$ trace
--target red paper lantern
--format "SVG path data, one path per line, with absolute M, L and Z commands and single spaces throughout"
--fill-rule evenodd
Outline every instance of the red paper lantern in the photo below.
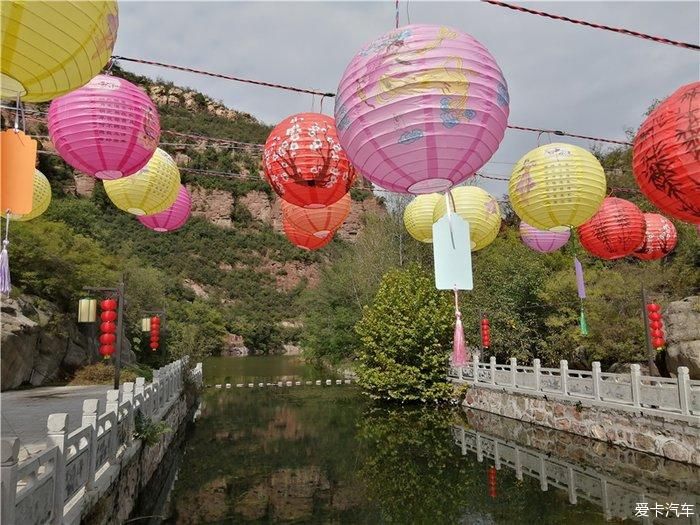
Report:
M 161 320 L 160 322 L 160 318 L 156 316 L 153 316 L 151 319 L 151 325 L 158 325 L 159 327 Z
M 653 311 L 653 312 L 649 314 L 649 319 L 653 321 L 659 321 L 661 320 L 661 316 L 659 312 L 655 311 Z
M 99 349 L 100 354 L 105 358 L 109 358 L 115 351 L 115 350 L 114 346 L 110 345 L 101 345 Z
M 654 321 L 650 322 L 650 328 L 653 330 L 659 329 L 662 327 L 662 323 L 659 321 Z
M 300 230 L 292 225 L 287 218 L 283 218 L 283 227 L 285 235 L 291 243 L 302 249 L 309 250 L 314 250 L 319 249 L 331 242 L 334 232 L 329 233 L 324 237 L 313 235 Z
M 649 200 L 664 212 L 678 219 L 694 223 L 700 223 L 700 142 L 697 138 L 700 134 L 700 82 L 694 82 L 681 87 L 656 108 L 647 118 L 639 129 L 634 141 L 633 150 L 633 173 L 641 190 Z
M 579 227 L 578 231 L 581 244 L 589 253 L 600 258 L 610 260 L 621 258 L 631 254 L 644 243 L 646 222 L 643 214 L 636 205 L 626 200 L 614 197 L 606 197 L 597 213 L 590 220 Z
M 113 310 L 106 310 L 101 312 L 100 317 L 101 321 L 106 322 L 115 321 L 117 318 L 117 313 Z
M 151 342 L 149 346 L 150 346 L 150 348 L 154 350 L 158 348 L 159 347 L 159 343 L 157 342 Z
M 650 213 L 644 213 L 646 227 L 644 244 L 632 254 L 642 260 L 654 260 L 663 258 L 671 252 L 675 248 L 677 241 L 677 232 L 673 223 L 668 219 L 662 215 Z
M 304 232 L 323 238 L 332 233 L 340 227 L 349 214 L 351 206 L 351 198 L 349 194 L 345 194 L 340 200 L 326 207 L 310 209 L 293 205 L 283 201 L 282 208 L 284 218 L 288 220 L 291 225 Z
M 117 301 L 113 299 L 105 299 L 100 302 L 100 307 L 102 311 L 105 311 L 116 310 L 117 306 Z
M 660 310 L 661 309 L 659 304 L 653 303 L 649 303 L 646 308 L 648 312 L 659 312 Z
M 116 324 L 113 322 L 102 322 L 100 326 L 100 331 L 103 333 L 115 333 L 116 331 Z
M 113 333 L 102 333 L 99 338 L 99 342 L 104 345 L 110 345 L 116 342 L 116 335 Z
M 326 115 L 318 113 L 300 113 L 286 118 L 272 130 L 266 142 L 263 157 L 263 167 L 265 176 L 274 190 L 283 200 L 296 206 L 313 208 L 327 206 L 337 201 L 349 191 L 356 176 L 356 172 L 339 143 L 334 119 Z
M 663 347 L 665 343 L 665 340 L 662 338 L 654 338 L 652 341 L 653 347 L 658 349 L 659 348 Z

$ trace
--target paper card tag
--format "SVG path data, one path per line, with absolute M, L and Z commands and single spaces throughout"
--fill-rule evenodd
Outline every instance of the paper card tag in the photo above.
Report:
M 436 288 L 440 290 L 469 290 L 473 289 L 471 251 L 469 224 L 456 214 L 446 215 L 433 224 L 433 247 Z

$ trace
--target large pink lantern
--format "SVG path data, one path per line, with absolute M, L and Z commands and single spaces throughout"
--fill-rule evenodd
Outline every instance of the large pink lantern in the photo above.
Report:
M 387 33 L 368 44 L 350 62 L 339 84 L 336 100 L 335 117 L 340 142 L 353 164 L 366 179 L 393 192 L 420 194 L 444 191 L 468 179 L 490 159 L 503 139 L 509 112 L 509 96 L 503 74 L 487 49 L 471 36 L 450 28 L 431 25 L 409 25 Z
M 138 219 L 144 226 L 157 232 L 168 232 L 176 230 L 182 227 L 186 223 L 190 216 L 191 210 L 191 197 L 186 187 L 182 184 L 175 202 L 167 209 L 161 212 L 154 214 L 137 216 Z
M 542 253 L 548 253 L 553 252 L 564 246 L 568 241 L 570 237 L 570 230 L 558 231 L 545 231 L 537 229 L 522 221 L 519 227 L 521 238 L 524 244 L 533 250 Z
M 135 85 L 123 79 L 107 75 L 97 75 L 86 85 L 52 101 L 48 116 L 48 128 L 50 137 L 57 151 L 65 161 L 77 170 L 101 179 L 116 179 L 133 174 L 143 168 L 154 153 L 160 139 L 160 123 L 156 107 L 147 95 Z

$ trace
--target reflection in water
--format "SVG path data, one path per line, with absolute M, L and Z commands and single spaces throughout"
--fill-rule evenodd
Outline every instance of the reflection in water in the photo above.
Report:
M 367 402 L 355 387 L 309 387 L 219 390 L 209 389 L 204 395 L 201 415 L 189 440 L 172 499 L 171 522 L 181 524 L 216 523 L 350 523 L 443 524 L 605 524 L 603 499 L 589 498 L 583 488 L 595 494 L 591 479 L 609 478 L 608 487 L 631 478 L 666 487 L 654 494 L 679 491 L 697 492 L 697 469 L 581 438 L 574 444 L 571 435 L 483 413 L 432 407 L 378 407 Z M 634 503 L 608 490 L 608 500 L 615 498 L 612 516 L 624 516 L 617 510 L 629 504 L 626 515 L 633 513 Z M 526 457 L 544 458 L 547 465 L 546 492 L 535 468 Z M 575 477 L 575 506 L 567 482 L 573 470 Z M 261 362 L 254 362 L 253 377 L 260 377 Z M 239 367 L 251 358 L 233 358 Z M 520 456 L 520 470 L 513 459 Z M 310 374 L 305 369 L 294 373 Z

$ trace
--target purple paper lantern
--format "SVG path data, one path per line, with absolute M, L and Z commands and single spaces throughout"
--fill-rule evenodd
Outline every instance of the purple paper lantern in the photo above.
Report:
M 179 193 L 174 203 L 167 209 L 161 212 L 151 215 L 144 215 L 136 217 L 144 226 L 157 232 L 170 232 L 180 228 L 188 221 L 191 211 L 191 197 L 186 187 L 182 184 Z
M 444 191 L 468 179 L 492 157 L 504 136 L 509 112 L 509 97 L 506 82 L 498 65 L 486 48 L 471 36 L 451 28 L 431 25 L 409 25 L 392 31 L 372 41 L 355 56 L 346 69 L 338 87 L 335 110 L 336 125 L 340 143 L 353 164 L 366 179 L 388 190 L 401 193 L 423 194 Z
M 558 231 L 545 231 L 537 229 L 522 221 L 519 227 L 521 238 L 524 244 L 535 251 L 542 253 L 549 253 L 557 250 L 565 245 L 568 241 L 570 237 L 570 230 Z

